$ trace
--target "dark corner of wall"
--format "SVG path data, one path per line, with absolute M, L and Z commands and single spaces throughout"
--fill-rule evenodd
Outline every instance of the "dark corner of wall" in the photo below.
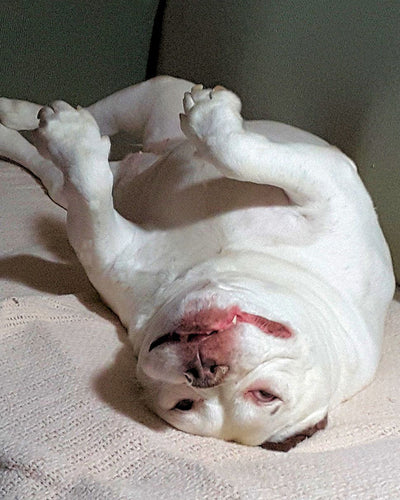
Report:
M 151 38 L 148 61 L 146 69 L 146 79 L 156 76 L 158 63 L 160 46 L 162 35 L 162 28 L 164 16 L 166 5 L 166 0 L 159 0 L 158 6 L 155 14 L 154 21 Z

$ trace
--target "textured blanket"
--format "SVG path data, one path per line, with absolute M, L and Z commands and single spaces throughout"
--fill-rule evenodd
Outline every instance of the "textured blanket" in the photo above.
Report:
M 20 168 L 1 162 L 0 169 L 0 298 L 0 498 L 11 499 L 241 499 L 393 499 L 400 498 L 400 347 L 400 297 L 393 301 L 387 323 L 383 356 L 376 379 L 370 386 L 330 414 L 328 427 L 286 454 L 185 434 L 170 427 L 143 406 L 139 387 L 134 378 L 135 361 L 124 331 L 117 319 L 100 301 L 86 279 L 66 239 L 63 210 L 51 203 L 35 180 Z

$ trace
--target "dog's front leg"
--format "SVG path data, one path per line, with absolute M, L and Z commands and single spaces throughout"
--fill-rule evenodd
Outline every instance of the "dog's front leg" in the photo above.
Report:
M 120 216 L 114 208 L 112 196 L 113 178 L 108 161 L 110 143 L 108 137 L 101 137 L 98 126 L 91 114 L 83 109 L 76 110 L 64 102 L 58 101 L 50 107 L 43 108 L 39 113 L 40 125 L 37 134 L 37 144 L 42 155 L 51 159 L 64 175 L 64 194 L 68 203 L 67 222 L 67 230 L 69 239 L 88 275 L 101 294 L 107 297 L 112 277 L 108 271 L 114 264 L 117 258 L 128 245 L 135 249 L 135 241 L 141 238 L 141 230 Z
M 337 191 L 338 181 L 345 185 L 348 177 L 352 183 L 355 177 L 355 165 L 335 147 L 302 143 L 280 143 L 271 141 L 265 136 L 248 131 L 241 116 L 241 102 L 235 94 L 221 87 L 217 87 L 213 90 L 205 89 L 200 85 L 196 85 L 184 97 L 185 114 L 181 115 L 181 126 L 185 134 L 196 146 L 199 152 L 216 166 L 226 177 L 241 181 L 277 186 L 283 189 L 294 204 L 301 206 L 330 199 L 333 192 Z

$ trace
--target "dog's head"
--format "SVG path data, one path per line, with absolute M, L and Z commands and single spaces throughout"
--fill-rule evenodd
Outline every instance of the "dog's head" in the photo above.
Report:
M 286 449 L 325 426 L 327 413 L 337 386 L 340 361 L 326 333 L 330 325 L 324 325 L 325 317 L 321 317 L 295 297 L 272 288 L 262 297 L 243 289 L 217 289 L 205 287 L 200 291 L 177 298 L 161 308 L 147 325 L 138 363 L 138 377 L 144 388 L 148 405 L 162 418 L 178 429 L 191 433 L 231 440 L 250 445 L 260 445 L 273 449 Z

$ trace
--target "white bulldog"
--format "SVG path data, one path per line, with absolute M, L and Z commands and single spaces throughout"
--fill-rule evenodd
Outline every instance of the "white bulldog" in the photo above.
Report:
M 394 282 L 390 256 L 371 201 L 352 162 L 343 153 L 313 135 L 285 125 L 265 121 L 245 122 L 240 115 L 241 103 L 237 96 L 220 86 L 211 90 L 169 77 L 160 77 L 121 91 L 85 109 L 75 109 L 60 100 L 49 107 L 4 99 L 0 103 L 0 154 L 22 164 L 41 179 L 53 199 L 68 210 L 67 227 L 69 239 L 94 286 L 127 328 L 138 360 L 137 375 L 145 391 L 149 405 L 162 419 L 187 432 L 276 449 L 286 449 L 325 425 L 328 411 L 370 383 L 379 361 L 385 315 L 393 294 Z M 110 136 L 121 130 L 128 131 L 142 144 L 142 151 L 109 164 Z M 37 150 L 15 130 L 37 129 Z M 129 221 L 116 210 L 129 214 Z

